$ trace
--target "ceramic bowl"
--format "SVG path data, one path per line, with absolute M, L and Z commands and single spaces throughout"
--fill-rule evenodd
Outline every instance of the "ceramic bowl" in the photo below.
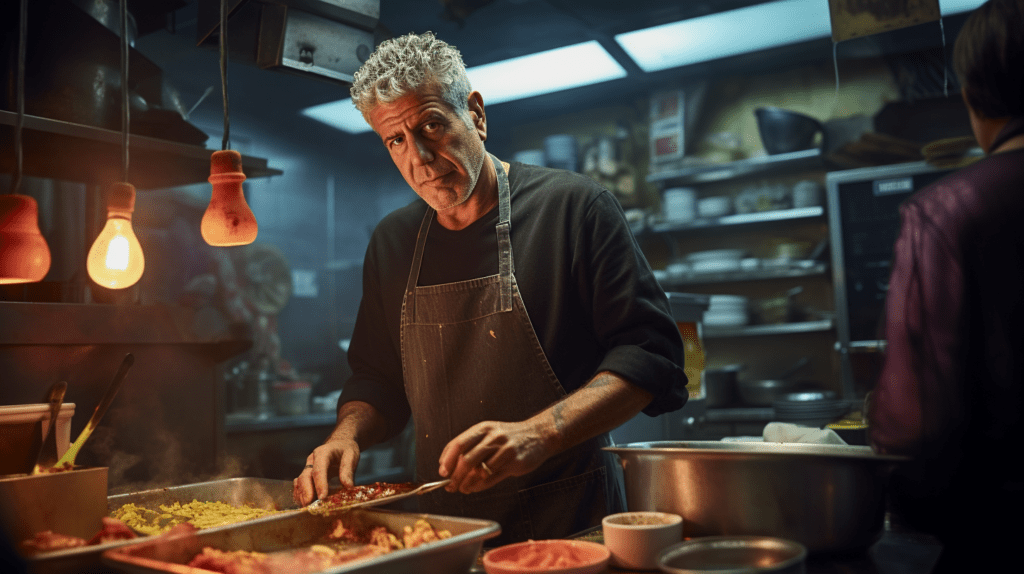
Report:
M 618 568 L 634 570 L 657 570 L 660 552 L 666 548 L 681 541 L 683 525 L 682 517 L 676 514 L 648 511 L 616 513 L 605 517 L 602 522 L 602 528 L 605 546 L 611 551 L 611 563 Z
M 489 551 L 483 557 L 483 565 L 487 574 L 595 574 L 605 571 L 610 557 L 610 551 L 606 546 L 593 542 L 574 540 L 553 539 L 522 542 L 499 547 Z

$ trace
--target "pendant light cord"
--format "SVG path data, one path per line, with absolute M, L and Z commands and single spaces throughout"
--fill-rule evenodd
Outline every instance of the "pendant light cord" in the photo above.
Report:
M 222 150 L 229 150 L 229 107 L 227 83 L 227 0 L 220 0 L 220 30 L 219 35 L 221 83 L 224 115 L 224 130 L 222 142 Z
M 11 193 L 15 194 L 19 192 L 22 180 L 23 164 L 23 143 L 22 138 L 24 119 L 26 53 L 27 49 L 27 24 L 28 0 L 20 0 L 18 56 L 16 78 L 16 100 L 16 110 L 17 114 L 15 127 L 14 142 L 16 161 L 14 178 L 12 182 Z
M 121 58 L 121 84 L 122 106 L 121 122 L 122 126 L 122 162 L 123 174 L 122 181 L 129 182 L 129 92 L 128 81 L 129 49 L 127 7 L 128 0 L 121 0 L 120 5 Z

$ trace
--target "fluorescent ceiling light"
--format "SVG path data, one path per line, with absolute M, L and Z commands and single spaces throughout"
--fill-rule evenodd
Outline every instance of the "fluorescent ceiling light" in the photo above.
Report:
M 473 89 L 482 93 L 485 104 L 501 103 L 598 83 L 626 77 L 626 71 L 596 40 L 474 67 L 467 70 Z
M 615 39 L 633 60 L 647 73 L 716 59 L 778 46 L 831 36 L 830 17 L 827 0 L 781 0 L 616 35 Z M 976 9 L 985 0 L 939 0 L 941 14 L 948 15 Z
M 352 102 L 351 98 L 344 99 L 314 106 L 304 109 L 301 113 L 306 116 L 340 130 L 354 134 L 372 131 L 372 129 Z
M 939 0 L 940 12 L 943 16 L 974 10 L 983 4 L 985 0 Z
M 690 19 L 617 35 L 615 39 L 644 72 L 652 72 L 808 40 L 830 36 L 831 30 L 828 2 L 824 0 L 782 0 Z
M 622 78 L 627 75 L 625 70 L 596 40 L 474 67 L 467 70 L 472 87 L 483 95 L 485 105 L 506 102 Z M 372 130 L 348 99 L 306 108 L 301 112 L 305 115 L 348 133 L 360 133 Z

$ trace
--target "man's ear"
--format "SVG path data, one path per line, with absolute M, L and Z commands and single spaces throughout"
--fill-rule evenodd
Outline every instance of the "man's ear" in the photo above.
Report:
M 468 107 L 473 126 L 478 133 L 482 141 L 486 141 L 487 135 L 487 130 L 486 117 L 482 95 L 476 91 L 472 91 L 468 97 Z

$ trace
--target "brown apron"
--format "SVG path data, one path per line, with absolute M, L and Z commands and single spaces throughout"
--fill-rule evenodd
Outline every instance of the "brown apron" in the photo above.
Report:
M 515 283 L 510 235 L 510 194 L 507 174 L 499 160 L 490 156 L 499 177 L 499 221 L 497 225 L 499 268 L 498 275 L 433 286 L 417 286 L 426 239 L 435 211 L 428 207 L 420 228 L 404 298 L 401 325 L 401 350 L 406 393 L 412 410 L 416 448 L 416 481 L 437 480 L 440 453 L 450 440 L 479 421 L 523 421 L 567 395 L 546 358 Z M 623 507 L 615 463 L 600 448 L 611 443 L 606 433 L 556 455 L 525 476 L 509 478 L 482 492 L 468 495 L 439 490 L 419 498 L 421 512 L 496 520 L 502 527 L 502 536 L 490 543 L 501 544 L 513 541 L 563 537 L 599 524 L 602 517 Z

